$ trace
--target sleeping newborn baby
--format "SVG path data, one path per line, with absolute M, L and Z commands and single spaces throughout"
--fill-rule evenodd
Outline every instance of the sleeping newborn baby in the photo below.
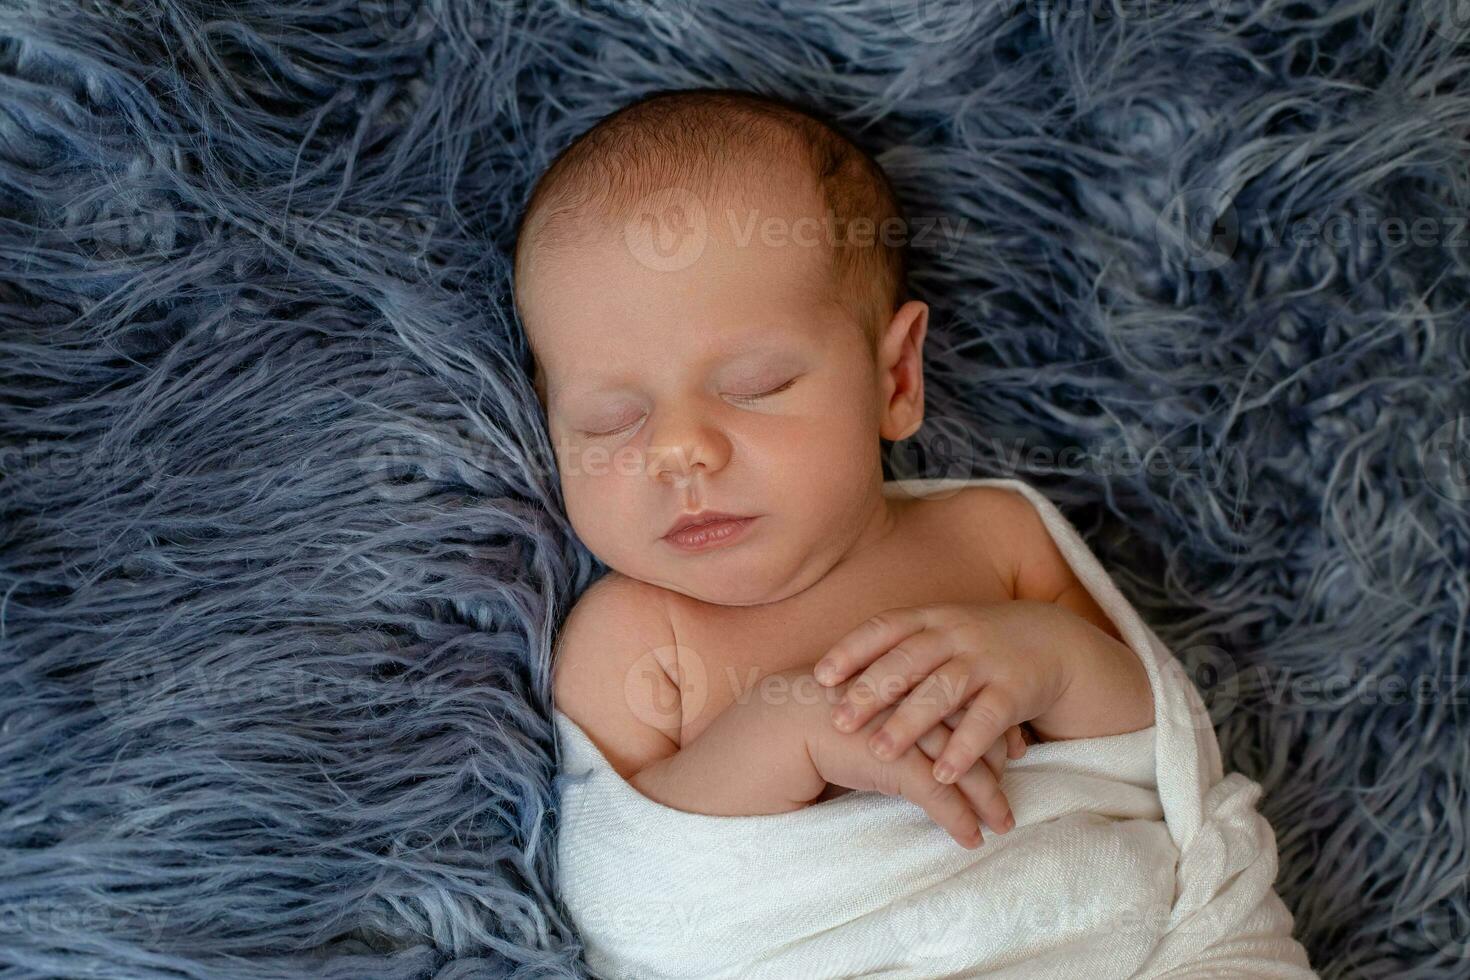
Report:
M 1147 674 L 1060 556 L 1032 506 L 1012 491 L 980 486 L 929 498 L 884 493 L 880 440 L 906 439 L 924 420 L 923 351 L 929 308 L 904 296 L 899 207 L 881 170 L 861 151 L 815 120 L 763 100 L 686 93 L 647 101 L 606 119 L 548 171 L 528 208 L 518 243 L 516 292 L 557 457 L 569 518 L 582 541 L 613 570 L 582 597 L 563 628 L 554 665 L 554 699 L 640 792 L 671 807 L 708 814 L 774 814 L 858 788 L 896 791 L 922 805 L 966 847 L 981 842 L 977 816 L 1002 833 L 1011 822 L 993 770 L 1022 750 L 1019 722 L 1038 740 L 1108 735 L 1147 727 L 1153 715 Z M 824 655 L 844 689 L 822 694 L 812 668 Z M 926 760 L 917 741 L 932 730 L 937 761 Z M 832 722 L 833 707 L 853 712 L 846 726 Z M 871 663 L 879 674 L 848 681 Z
M 736 929 L 722 903 L 745 925 L 719 954 L 735 976 L 839 976 L 830 951 L 798 964 L 786 928 L 829 942 L 910 883 L 951 879 L 984 840 L 981 823 L 1006 842 L 1018 832 L 1001 777 L 1036 755 L 1030 821 L 1075 817 L 1048 866 L 1048 888 L 1106 890 L 1085 878 L 1086 854 L 1104 855 L 1098 873 L 1128 888 L 1116 833 L 1090 806 L 1058 803 L 1061 775 L 1084 780 L 1140 827 L 1132 876 L 1163 897 L 1173 896 L 1174 851 L 1153 782 L 1154 670 L 1129 644 L 1058 546 L 1061 518 L 1013 480 L 883 482 L 882 444 L 913 436 L 925 417 L 923 356 L 929 308 L 905 293 L 903 216 L 888 180 L 874 161 L 824 121 L 788 103 L 744 93 L 702 90 L 657 94 L 608 116 L 564 150 L 536 185 L 516 235 L 515 297 L 556 457 L 567 514 L 578 538 L 611 569 L 576 601 L 555 642 L 552 692 L 559 717 L 604 773 L 623 813 L 636 813 L 619 843 L 596 847 L 592 859 L 628 862 L 582 876 L 634 904 L 641 884 L 683 924 L 662 952 L 646 927 L 593 922 L 586 888 L 567 898 L 604 968 L 642 977 L 716 974 L 707 958 Z M 823 859 L 807 813 L 845 821 L 839 833 L 909 863 L 883 882 L 852 873 L 852 899 L 825 882 L 807 905 L 762 898 L 740 897 L 732 881 L 774 860 L 770 874 L 808 880 L 792 862 Z M 893 803 L 941 828 L 950 851 L 903 851 Z M 1064 773 L 1041 751 L 1071 741 L 1092 752 Z M 699 835 L 751 830 L 758 845 L 732 851 Z M 1137 746 L 1134 769 L 1118 773 L 1104 747 Z M 617 818 L 611 809 L 562 834 L 605 833 Z M 733 951 L 778 938 L 782 955 Z M 1014 953 L 1015 931 L 985 940 Z M 901 834 L 931 849 L 935 842 L 906 825 Z M 868 968 L 897 968 L 863 953 Z

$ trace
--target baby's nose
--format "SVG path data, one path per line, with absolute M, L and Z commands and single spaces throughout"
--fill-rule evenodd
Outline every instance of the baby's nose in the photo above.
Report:
M 699 423 L 685 423 L 674 426 L 666 426 L 655 432 L 650 451 L 649 465 L 655 477 L 662 480 L 672 480 L 676 486 L 684 487 L 693 477 L 696 467 L 702 467 L 706 473 L 722 468 L 728 457 L 728 440 L 710 425 Z

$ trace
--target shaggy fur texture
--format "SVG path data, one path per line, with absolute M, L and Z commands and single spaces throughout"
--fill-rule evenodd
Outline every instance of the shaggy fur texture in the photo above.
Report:
M 914 219 L 914 288 L 932 304 L 926 428 L 892 449 L 890 475 L 1019 475 L 1053 497 L 1186 665 L 1214 707 L 1228 765 L 1261 781 L 1282 854 L 1278 887 L 1322 976 L 1424 978 L 1470 972 L 1465 666 L 1470 524 L 1465 422 L 1470 410 L 1466 35 L 1449 0 L 1078 0 L 762 2 L 591 0 L 3 0 L 0 30 L 0 975 L 18 977 L 538 977 L 583 975 L 576 935 L 555 902 L 556 789 L 547 655 L 557 622 L 601 567 L 572 536 L 508 294 L 508 235 L 531 183 L 559 147 L 602 114 L 651 89 L 727 84 L 816 100 L 880 155 Z

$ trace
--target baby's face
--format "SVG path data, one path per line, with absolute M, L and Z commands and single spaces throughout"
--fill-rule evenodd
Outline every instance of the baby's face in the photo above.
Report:
M 882 488 L 879 438 L 903 438 L 911 420 L 902 369 L 886 362 L 884 350 L 921 345 L 927 313 L 922 304 L 905 304 L 907 319 L 919 321 L 915 344 L 881 343 L 875 358 L 849 311 L 833 302 L 825 285 L 831 253 L 808 237 L 792 241 L 794 219 L 821 211 L 811 202 L 775 192 L 755 202 L 706 206 L 708 233 L 696 260 L 672 269 L 616 229 L 610 241 L 548 256 L 537 252 L 522 282 L 522 316 L 546 375 L 546 410 L 570 522 L 585 545 L 613 570 L 711 603 L 746 605 L 777 601 L 813 585 L 850 551 L 886 534 L 893 522 Z M 692 554 L 664 538 L 682 514 L 706 510 L 754 517 L 736 541 Z M 762 237 L 762 221 L 780 221 L 785 237 Z M 747 241 L 739 237 L 749 223 L 756 229 Z

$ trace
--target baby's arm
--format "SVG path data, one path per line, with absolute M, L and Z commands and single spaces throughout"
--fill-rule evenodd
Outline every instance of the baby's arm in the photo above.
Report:
M 818 683 L 807 668 L 795 668 L 764 676 L 750 698 L 733 703 L 695 739 L 677 753 L 640 769 L 629 782 L 644 795 L 676 809 L 715 815 L 749 815 L 797 811 L 822 795 L 828 784 L 901 796 L 917 804 L 961 845 L 971 849 L 981 842 L 975 807 L 985 810 L 993 827 L 1004 823 L 1005 805 L 1003 794 L 981 795 L 971 772 L 961 777 L 961 785 L 940 784 L 933 779 L 931 760 L 939 747 L 929 743 L 922 752 L 917 745 L 890 762 L 879 762 L 872 757 L 867 741 L 892 712 L 888 708 L 856 732 L 844 734 L 831 730 L 830 713 L 850 685 L 845 683 L 828 688 Z M 932 731 L 924 736 L 931 741 L 939 736 Z
M 1061 695 L 1051 708 L 1029 723 L 1041 741 L 1098 737 L 1141 730 L 1155 723 L 1152 692 L 1147 673 L 1137 655 L 1127 646 L 1092 624 L 1079 618 L 1075 624 L 1080 635 L 1067 649 L 1068 679 Z
M 633 775 L 629 782 L 642 794 L 666 806 L 683 811 L 715 815 L 756 815 L 788 812 L 804 808 L 822 793 L 827 785 L 814 766 L 805 745 L 811 711 L 803 712 L 795 699 L 820 697 L 828 704 L 824 689 L 813 683 L 802 689 L 780 682 L 783 675 L 767 675 L 743 701 L 734 701 L 697 738 L 674 754 L 650 764 Z
M 1146 729 L 1154 722 L 1154 693 L 1143 663 L 1123 640 L 1116 626 L 1080 581 L 1038 519 L 1036 546 L 1027 552 L 1014 579 L 1014 598 L 1053 602 L 1076 616 L 1076 641 L 1067 645 L 1070 680 L 1057 702 L 1041 717 L 1031 718 L 1030 726 L 1042 742 L 1088 738 Z M 1036 515 L 1028 503 L 1025 509 Z
M 658 588 L 611 573 L 585 591 L 560 629 L 554 654 L 553 697 L 558 708 L 580 726 L 619 775 L 647 797 L 674 809 L 716 815 L 756 815 L 800 809 L 821 793 L 826 784 L 818 774 L 806 748 L 807 724 L 817 712 L 794 701 L 798 694 L 785 689 L 773 678 L 764 680 L 715 719 L 695 740 L 681 747 L 682 695 L 673 678 L 679 673 L 672 657 L 677 642 Z M 801 695 L 807 700 L 836 697 L 813 681 Z M 831 708 L 822 704 L 823 718 Z
M 1116 626 L 1077 577 L 1033 506 L 1017 494 L 1008 494 L 1003 505 L 1011 509 L 1001 526 L 1007 529 L 1010 562 L 1007 568 L 1013 599 L 1051 602 L 1076 616 L 1075 640 L 1067 642 L 1069 680 L 1061 697 L 1045 714 L 1029 722 L 1039 741 L 1105 736 L 1139 730 L 1155 723 L 1152 691 L 1147 672 L 1137 654 L 1123 641 Z

